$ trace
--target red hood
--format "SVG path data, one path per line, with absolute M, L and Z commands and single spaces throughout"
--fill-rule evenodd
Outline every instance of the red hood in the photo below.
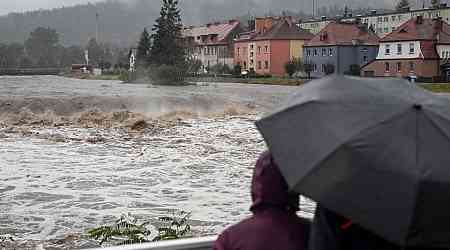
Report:
M 252 182 L 251 193 L 253 204 L 250 209 L 253 213 L 257 210 L 271 207 L 275 207 L 285 209 L 290 208 L 290 210 L 297 211 L 299 210 L 299 198 L 298 194 L 290 194 L 288 191 L 288 186 L 280 172 L 278 167 L 274 161 L 270 152 L 266 152 L 261 155 L 256 164 L 254 171 Z

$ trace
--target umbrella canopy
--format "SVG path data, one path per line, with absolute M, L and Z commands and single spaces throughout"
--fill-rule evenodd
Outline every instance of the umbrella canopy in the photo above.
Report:
M 312 82 L 304 86 L 278 111 L 258 121 L 257 126 L 265 139 L 288 184 L 292 189 L 309 197 L 391 242 L 404 246 L 421 247 L 450 247 L 450 102 L 446 98 L 437 96 L 399 79 L 370 79 L 336 76 Z

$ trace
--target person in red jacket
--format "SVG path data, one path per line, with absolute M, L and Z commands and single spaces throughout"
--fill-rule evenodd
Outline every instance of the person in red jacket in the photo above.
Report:
M 218 238 L 214 246 L 214 250 L 302 250 L 307 249 L 307 243 L 309 231 L 309 225 L 308 220 L 298 217 L 296 213 L 299 209 L 299 194 L 288 193 L 288 186 L 281 174 L 270 153 L 267 152 L 262 154 L 257 162 L 255 167 L 252 181 L 251 192 L 253 203 L 250 209 L 253 215 L 237 224 L 230 227 L 223 232 Z

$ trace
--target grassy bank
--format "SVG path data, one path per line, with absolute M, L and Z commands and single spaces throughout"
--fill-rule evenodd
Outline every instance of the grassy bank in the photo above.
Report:
M 307 81 L 303 79 L 281 78 L 282 77 L 259 78 L 241 78 L 219 77 L 191 77 L 186 79 L 189 82 L 205 82 L 228 83 L 237 83 L 250 84 L 273 85 L 294 86 L 298 86 L 303 84 Z
M 427 90 L 437 93 L 450 93 L 450 84 L 422 84 L 420 86 Z

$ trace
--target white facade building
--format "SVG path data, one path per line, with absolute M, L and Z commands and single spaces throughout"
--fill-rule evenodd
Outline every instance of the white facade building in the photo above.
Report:
M 450 7 L 444 6 L 439 9 L 421 9 L 408 11 L 387 13 L 378 14 L 374 11 L 367 15 L 362 15 L 345 17 L 340 20 L 346 22 L 353 22 L 360 18 L 361 23 L 367 24 L 368 27 L 372 27 L 375 32 L 379 37 L 383 37 L 393 31 L 398 27 L 406 22 L 412 18 L 419 16 L 430 19 L 440 17 L 444 22 L 450 23 Z M 298 25 L 303 28 L 306 29 L 315 34 L 316 34 L 332 21 L 332 19 L 327 19 L 323 16 L 320 20 L 314 20 L 302 22 Z

